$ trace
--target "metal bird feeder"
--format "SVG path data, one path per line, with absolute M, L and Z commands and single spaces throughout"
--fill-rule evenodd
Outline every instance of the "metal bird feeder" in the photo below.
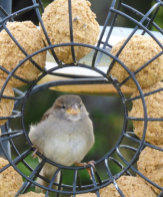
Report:
M 46 197 L 51 193 L 57 196 L 71 196 L 75 197 L 79 194 L 91 192 L 100 197 L 100 189 L 108 185 L 113 184 L 120 196 L 125 196 L 117 182 L 118 178 L 124 175 L 134 176 L 137 175 L 141 177 L 160 191 L 159 197 L 163 196 L 163 187 L 154 182 L 142 174 L 135 165 L 142 150 L 146 147 L 162 151 L 163 149 L 159 146 L 148 143 L 145 139 L 147 127 L 149 122 L 159 122 L 163 121 L 163 117 L 148 117 L 147 113 L 148 109 L 146 105 L 145 98 L 150 95 L 163 91 L 162 87 L 147 93 L 145 93 L 135 76 L 150 63 L 163 54 L 163 46 L 160 40 L 161 36 L 163 39 L 163 30 L 154 22 L 159 10 L 163 9 L 163 2 L 160 0 L 155 0 L 153 5 L 149 11 L 144 14 L 132 7 L 128 5 L 123 0 L 112 0 L 111 5 L 107 8 L 109 10 L 104 23 L 96 46 L 82 43 L 74 43 L 73 34 L 71 0 L 67 0 L 69 11 L 70 42 L 53 45 L 48 37 L 41 15 L 44 10 L 41 0 L 33 0 L 33 5 L 24 8 L 11 14 L 1 3 L 0 8 L 1 17 L 0 22 L 0 29 L 7 31 L 11 38 L 25 55 L 25 58 L 20 61 L 15 68 L 11 71 L 6 70 L 1 64 L 0 69 L 8 75 L 1 88 L 0 95 L 0 99 L 14 100 L 14 108 L 11 115 L 5 117 L 1 115 L 0 120 L 7 120 L 5 124 L 1 127 L 2 132 L 0 138 L 0 144 L 3 153 L 9 162 L 9 164 L 0 169 L 1 174 L 11 166 L 23 177 L 24 182 L 17 192 L 16 196 L 27 192 L 32 187 L 37 186 L 43 189 Z M 34 149 L 29 139 L 24 120 L 24 112 L 27 100 L 32 95 L 40 91 L 57 86 L 80 85 L 87 85 L 100 84 L 109 84 L 114 87 L 121 100 L 123 106 L 124 118 L 123 127 L 121 133 L 116 143 L 108 153 L 95 162 L 95 169 L 90 165 L 86 166 L 91 170 L 91 176 L 90 183 L 86 184 L 82 184 L 80 177 L 80 172 L 85 168 L 75 166 L 67 167 L 53 162 L 40 153 L 36 153 L 43 160 L 34 168 L 26 158 L 33 153 Z M 16 41 L 8 29 L 6 23 L 9 21 L 14 21 L 15 17 L 32 10 L 36 12 L 39 22 L 44 30 L 44 33 L 48 43 L 47 46 L 31 54 L 27 54 Z M 129 69 L 119 58 L 123 49 L 137 31 L 142 35 L 147 35 L 153 38 L 156 43 L 161 47 L 161 52 L 134 72 Z M 130 31 L 126 40 L 117 54 L 113 56 L 109 51 L 113 47 L 110 43 L 110 39 L 113 34 L 117 18 L 123 18 L 135 25 Z M 63 76 L 62 72 L 55 72 L 69 67 L 73 67 L 83 68 L 89 71 L 95 71 L 99 77 L 79 75 L 71 75 L 71 79 L 67 80 L 60 80 L 52 81 L 38 85 L 41 79 L 47 75 L 58 76 Z M 29 81 L 17 76 L 16 71 L 29 59 L 33 64 L 41 73 L 35 81 Z M 54 66 L 49 69 L 43 69 L 31 60 L 40 52 L 51 50 L 55 62 Z M 15 96 L 5 96 L 4 92 L 12 77 L 24 82 L 28 88 L 26 91 L 14 88 Z M 89 48 L 93 51 L 91 61 L 87 63 L 76 61 L 75 48 L 77 46 Z M 70 46 L 71 48 L 73 63 L 67 64 L 60 61 L 55 53 L 56 48 Z M 128 103 L 135 100 L 140 100 L 143 107 L 143 117 L 129 117 Z M 121 83 L 109 73 L 116 62 L 118 62 L 129 75 Z M 50 164 L 59 167 L 51 180 L 49 180 L 39 174 L 40 171 L 46 162 Z M 134 132 L 128 130 L 128 125 L 131 120 L 142 122 L 142 138 L 140 139 L 135 136 Z M 135 85 L 138 95 L 130 98 L 123 92 L 123 87 L 130 78 Z M 14 144 L 14 139 L 19 136 L 23 136 L 25 140 L 26 150 L 21 150 Z M 111 59 L 111 63 L 107 67 L 106 72 L 100 69 L 99 64 L 103 56 Z M 73 173 L 73 179 L 72 184 L 64 184 L 64 171 Z M 19 119 L 21 122 L 21 129 L 12 129 L 10 122 Z M 103 166 L 107 178 L 103 179 L 96 168 L 99 165 Z M 110 168 L 110 162 L 120 169 L 119 173 L 113 174 Z M 21 162 L 31 174 L 28 176 L 18 167 Z M 37 176 L 47 182 L 47 187 L 38 184 L 36 180 Z M 128 161 L 123 151 L 132 152 L 132 159 Z M 54 182 L 58 172 L 62 174 L 58 183 Z M 5 146 L 15 152 L 16 156 L 13 158 Z M 152 26 L 157 30 L 156 34 L 150 31 Z M 124 143 L 124 138 L 131 142 L 130 144 Z M 10 1 L 3 1 L 9 5 Z M 118 157 L 118 159 L 114 157 L 115 153 Z M 160 38 L 156 37 L 159 33 Z M 128 11 L 129 14 L 124 13 Z M 56 186 L 54 190 L 53 185 Z

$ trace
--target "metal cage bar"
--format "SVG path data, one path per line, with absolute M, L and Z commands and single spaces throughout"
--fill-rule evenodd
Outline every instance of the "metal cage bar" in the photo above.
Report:
M 31 186 L 35 186 L 39 187 L 45 191 L 45 197 L 49 196 L 50 192 L 54 192 L 57 197 L 61 195 L 70 195 L 74 197 L 82 193 L 92 192 L 98 197 L 100 197 L 100 189 L 112 183 L 121 197 L 126 196 L 117 183 L 117 179 L 123 175 L 133 176 L 131 174 L 137 174 L 151 184 L 160 190 L 158 197 L 162 196 L 163 187 L 150 180 L 137 170 L 134 165 L 137 160 L 140 153 L 146 146 L 163 152 L 163 148 L 151 144 L 145 141 L 148 122 L 159 122 L 163 121 L 163 117 L 149 117 L 147 113 L 147 108 L 145 100 L 146 97 L 157 93 L 163 91 L 163 87 L 147 93 L 143 90 L 136 79 L 136 74 L 146 67 L 157 58 L 163 55 L 162 51 L 143 65 L 133 73 L 119 58 L 119 56 L 128 42 L 140 27 L 142 31 L 142 35 L 147 34 L 154 39 L 157 44 L 163 49 L 162 42 L 149 30 L 152 25 L 163 35 L 163 30 L 154 22 L 159 10 L 163 7 L 163 2 L 160 0 L 156 0 L 154 4 L 149 11 L 144 14 L 120 0 L 112 0 L 112 2 L 101 32 L 96 46 L 92 46 L 88 44 L 78 43 L 74 42 L 73 31 L 73 25 L 72 4 L 72 0 L 67 0 L 69 23 L 70 39 L 70 43 L 52 44 L 41 17 L 41 12 L 45 12 L 41 0 L 32 0 L 32 5 L 15 12 L 11 14 L 11 0 L 5 1 L 0 0 L 0 28 L 6 31 L 11 38 L 23 53 L 26 57 L 10 72 L 0 64 L 0 71 L 4 72 L 8 75 L 1 88 L 0 95 L 0 101 L 3 99 L 13 100 L 15 103 L 13 113 L 9 116 L 0 117 L 0 120 L 8 120 L 7 124 L 1 127 L 3 131 L 0 137 L 0 144 L 4 156 L 8 159 L 9 163 L 0 170 L 0 174 L 11 166 L 24 178 L 24 182 L 21 188 L 17 192 L 16 197 L 20 194 L 26 192 Z M 90 164 L 85 167 L 67 166 L 63 166 L 52 161 L 47 158 L 38 151 L 37 155 L 42 161 L 34 168 L 25 160 L 35 150 L 28 136 L 28 132 L 25 126 L 25 119 L 24 115 L 28 99 L 33 95 L 41 91 L 52 87 L 65 85 L 80 85 L 82 84 L 112 84 L 121 100 L 123 108 L 123 113 L 124 119 L 121 134 L 112 149 L 99 159 L 95 161 L 95 170 Z M 48 45 L 32 54 L 27 54 L 8 29 L 6 23 L 8 21 L 14 21 L 16 15 L 20 15 L 34 9 Z M 112 48 L 112 46 L 109 42 L 115 26 L 118 16 L 133 22 L 135 26 L 120 49 L 115 56 L 106 50 L 107 47 Z M 72 67 L 76 66 L 94 71 L 100 75 L 100 77 L 86 76 L 78 75 L 80 76 L 70 75 L 70 80 L 61 80 L 48 82 L 44 84 L 37 85 L 40 80 L 48 74 L 59 76 L 67 76 L 61 73 L 54 73 L 59 69 Z M 29 59 L 37 69 L 41 72 L 37 79 L 33 81 L 26 80 L 16 75 L 16 71 Z M 50 50 L 56 63 L 54 67 L 48 70 L 42 69 L 32 58 L 41 52 Z M 27 91 L 24 92 L 15 88 L 14 91 L 16 96 L 7 96 L 3 94 L 12 77 L 22 81 L 28 85 Z M 76 46 L 86 47 L 92 50 L 93 54 L 90 65 L 83 63 L 77 62 L 75 50 Z M 69 64 L 62 63 L 58 58 L 54 50 L 59 47 L 70 47 L 73 63 Z M 128 104 L 133 101 L 139 99 L 143 107 L 143 117 L 131 117 L 128 112 Z M 113 67 L 115 62 L 118 62 L 123 69 L 128 73 L 128 77 L 121 82 L 109 75 Z M 134 97 L 129 97 L 124 94 L 121 87 L 130 79 L 134 81 L 139 95 Z M 40 172 L 45 163 L 53 165 L 58 168 L 50 180 L 42 176 Z M 142 130 L 142 139 L 137 138 L 134 133 L 128 127 L 130 121 L 140 121 L 143 123 Z M 20 151 L 18 147 L 14 144 L 14 139 L 20 136 L 25 136 L 27 147 L 25 151 Z M 106 73 L 100 70 L 98 65 L 104 55 L 112 60 Z M 91 173 L 89 184 L 82 184 L 82 179 L 80 172 L 85 170 L 88 167 Z M 21 129 L 10 129 L 10 120 L 21 120 Z M 64 182 L 65 171 L 71 172 L 73 176 L 72 184 L 68 184 Z M 137 20 L 133 17 L 123 12 L 122 7 L 138 15 L 141 20 Z M 107 178 L 103 179 L 97 168 L 97 165 L 103 165 Z M 30 172 L 29 176 L 23 173 L 18 167 L 21 162 Z M 113 174 L 109 166 L 111 162 L 119 168 L 119 173 Z M 127 151 L 132 152 L 132 158 L 128 161 L 122 151 Z M 47 183 L 47 187 L 36 182 L 37 176 Z M 15 158 L 12 158 L 9 149 L 10 145 L 16 154 Z M 129 140 L 132 144 L 124 144 L 123 139 Z M 55 182 L 56 177 L 60 173 L 60 177 L 59 182 Z M 110 29 L 106 29 L 109 23 L 111 24 Z M 106 38 L 104 40 L 104 34 L 106 34 Z

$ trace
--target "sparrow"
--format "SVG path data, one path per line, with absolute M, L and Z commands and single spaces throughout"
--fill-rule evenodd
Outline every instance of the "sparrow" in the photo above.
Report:
M 41 153 L 46 157 L 52 161 L 65 166 L 70 166 L 74 164 L 81 166 L 82 164 L 81 162 L 85 156 L 92 147 L 95 141 L 94 136 L 93 125 L 88 113 L 80 97 L 76 95 L 64 95 L 59 97 L 58 97 L 50 109 L 47 110 L 39 123 L 30 126 L 29 137 L 34 147 Z M 40 174 L 50 180 L 58 168 L 47 163 L 46 163 L 41 170 Z M 48 183 L 39 178 L 38 183 L 48 186 Z M 58 183 L 59 179 L 59 175 L 54 182 Z

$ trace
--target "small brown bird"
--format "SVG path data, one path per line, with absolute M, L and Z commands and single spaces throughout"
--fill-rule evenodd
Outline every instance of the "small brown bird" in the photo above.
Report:
M 52 107 L 44 114 L 42 119 L 39 123 L 35 125 L 31 125 L 29 133 L 29 137 L 35 148 L 39 151 L 45 156 L 49 159 L 57 163 L 61 164 L 65 166 L 70 166 L 76 163 L 80 164 L 80 163 L 93 145 L 94 143 L 94 135 L 92 122 L 89 117 L 89 115 L 80 97 L 76 95 L 65 95 L 59 97 L 54 103 Z M 51 179 L 57 168 L 46 163 L 42 169 L 40 174 L 49 179 Z M 40 179 L 38 181 L 39 183 L 47 186 L 48 184 Z

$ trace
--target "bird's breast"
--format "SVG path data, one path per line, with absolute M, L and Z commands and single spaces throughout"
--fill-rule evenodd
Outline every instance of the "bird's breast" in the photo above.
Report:
M 82 128 L 80 124 L 72 124 L 68 125 L 58 125 L 58 131 L 60 132 L 55 132 L 54 135 L 49 135 L 48 140 L 46 140 L 46 143 L 44 149 L 44 153 L 46 157 L 52 160 L 57 163 L 59 163 L 66 166 L 70 166 L 76 162 L 80 162 L 82 160 L 89 150 L 93 143 L 93 141 L 88 140 L 92 138 L 88 135 L 92 135 L 93 129 L 88 127 L 87 125 L 85 129 L 83 126 Z M 85 134 L 87 130 L 88 134 Z M 50 132 L 48 133 L 53 133 L 51 132 Z
M 78 161 L 81 161 L 85 155 L 88 150 L 87 149 L 86 139 L 83 137 L 79 135 L 60 135 L 55 138 L 51 138 L 47 144 L 45 144 L 45 156 L 50 159 L 57 163 L 64 165 L 69 166 Z

